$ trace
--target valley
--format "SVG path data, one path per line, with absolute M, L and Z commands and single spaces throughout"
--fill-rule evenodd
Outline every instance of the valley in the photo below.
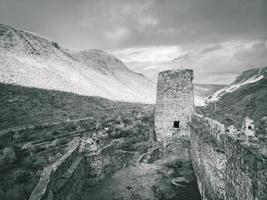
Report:
M 73 143 L 83 138 L 94 138 L 106 144 L 116 143 L 116 151 L 123 151 L 135 153 L 132 161 L 114 174 L 109 174 L 100 184 L 84 189 L 84 199 L 90 197 L 94 199 L 113 198 L 111 199 L 130 198 L 142 199 L 151 194 L 156 199 L 174 199 L 180 196 L 195 199 L 199 195 L 190 162 L 185 157 L 167 156 L 161 156 L 169 159 L 162 160 L 159 156 L 148 158 L 151 147 L 155 145 L 154 136 L 154 106 L 150 105 L 119 102 L 115 102 L 97 97 L 80 96 L 76 94 L 10 85 L 1 84 L 1 119 L 1 161 L 0 165 L 1 189 L 1 199 L 28 199 L 40 176 L 43 168 L 52 164 L 59 159 L 72 148 Z M 190 183 L 181 187 L 170 183 L 174 178 L 185 175 Z M 196 193 L 188 193 L 188 189 Z M 143 192 L 139 191 L 142 184 Z M 125 188 L 125 183 L 130 189 Z M 7 150 L 12 153 L 6 154 Z
M 27 199 L 38 181 L 42 168 L 49 165 L 54 162 L 67 152 L 71 146 L 72 142 L 83 137 L 90 137 L 97 135 L 112 139 L 119 139 L 119 149 L 143 153 L 148 147 L 147 143 L 149 138 L 153 131 L 153 112 L 154 106 L 138 104 L 111 101 L 97 97 L 87 97 L 65 92 L 42 90 L 34 88 L 28 88 L 17 86 L 1 84 L 0 90 L 1 92 L 1 130 L 0 139 L 1 151 L 0 176 L 2 180 L 0 184 L 2 198 L 3 200 L 5 195 L 7 199 L 18 199 L 19 195 L 22 199 Z
M 114 56 L 99 49 L 75 50 L 68 48 L 41 35 L 0 24 L 0 178 L 0 199 L 7 200 L 59 200 L 63 199 L 78 200 L 138 199 L 165 200 L 184 199 L 188 200 L 228 198 L 244 199 L 265 198 L 263 192 L 267 188 L 265 175 L 266 169 L 267 91 L 267 67 L 253 69 L 245 71 L 237 77 L 235 81 L 228 85 L 199 84 L 193 83 L 194 73 L 192 69 L 177 69 L 160 72 L 157 86 L 143 75 L 130 70 L 124 63 Z M 238 179 L 250 183 L 241 186 L 233 181 L 232 173 L 238 173 Z M 254 162 L 258 165 L 255 169 L 251 167 Z M 244 163 L 245 169 L 241 168 Z

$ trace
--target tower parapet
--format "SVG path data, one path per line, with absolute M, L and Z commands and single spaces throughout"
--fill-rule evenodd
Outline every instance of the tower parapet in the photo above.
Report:
M 176 70 L 171 70 L 160 72 L 158 77 L 157 90 L 156 108 L 155 117 L 155 130 L 158 141 L 165 145 L 171 140 L 175 138 L 184 137 L 189 137 L 190 129 L 187 123 L 191 120 L 191 115 L 194 110 L 194 103 L 193 86 L 192 82 L 193 78 L 193 70 L 189 69 L 178 69 Z

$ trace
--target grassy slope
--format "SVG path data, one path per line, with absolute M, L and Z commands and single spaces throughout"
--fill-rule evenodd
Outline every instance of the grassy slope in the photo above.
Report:
M 253 84 L 249 84 L 233 92 L 223 96 L 216 104 L 211 104 L 207 107 L 201 108 L 201 112 L 207 116 L 218 120 L 228 125 L 233 124 L 240 128 L 242 121 L 244 117 L 248 116 L 253 119 L 257 123 L 255 124 L 259 126 L 260 120 L 263 116 L 267 116 L 267 79 L 265 78 Z
M 80 118 L 93 116 L 91 117 L 100 118 L 110 114 L 114 111 L 123 113 L 122 112 L 131 110 L 137 112 L 146 109 L 150 110 L 153 109 L 153 105 L 135 104 L 133 103 L 117 102 L 112 101 L 98 97 L 94 97 L 82 96 L 72 93 L 55 91 L 33 88 L 24 87 L 0 83 L 0 130 L 12 127 L 26 126 L 33 124 L 40 124 L 48 122 L 63 121 L 63 120 Z
M 111 101 L 97 97 L 80 96 L 75 94 L 64 92 L 44 90 L 35 88 L 30 88 L 4 84 L 0 84 L 0 130 L 12 127 L 24 127 L 46 123 L 86 117 L 92 117 L 92 123 L 88 124 L 90 131 L 97 134 L 103 134 L 107 136 L 111 139 L 120 139 L 118 148 L 128 151 L 138 151 L 142 154 L 148 147 L 147 143 L 150 135 L 153 131 L 154 117 L 154 106 L 148 105 Z M 32 142 L 33 138 L 38 138 L 40 134 L 43 139 L 51 139 L 51 134 L 57 133 L 63 135 L 74 130 L 66 130 L 58 133 L 52 130 L 48 131 L 43 131 L 38 129 L 34 132 L 29 131 L 27 137 L 23 143 L 17 142 L 15 137 L 10 143 L 4 143 L 4 146 L 0 146 L 0 199 L 7 200 L 27 199 L 38 180 L 42 168 L 50 163 L 50 160 L 56 160 L 59 156 L 64 154 L 66 145 L 61 143 L 69 142 L 73 138 L 69 137 L 60 140 L 56 139 L 49 142 L 47 147 L 45 146 L 41 148 L 37 147 L 31 153 L 23 151 L 22 146 L 28 142 Z M 55 142 L 55 146 L 50 146 Z

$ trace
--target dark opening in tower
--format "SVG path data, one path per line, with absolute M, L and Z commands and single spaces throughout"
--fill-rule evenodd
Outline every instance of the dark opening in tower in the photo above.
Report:
M 173 126 L 175 128 L 180 128 L 180 121 L 174 121 Z

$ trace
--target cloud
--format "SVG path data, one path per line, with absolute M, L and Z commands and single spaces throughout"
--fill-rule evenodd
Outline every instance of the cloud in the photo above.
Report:
M 126 62 L 164 62 L 169 61 L 177 56 L 182 53 L 181 49 L 179 47 L 175 46 L 155 46 L 151 47 L 131 48 L 115 51 L 113 53 L 124 60 Z
M 265 41 L 258 41 L 247 46 L 241 50 L 236 52 L 234 56 L 234 57 L 237 61 L 238 62 L 242 62 L 244 66 L 255 67 L 263 66 L 267 66 L 267 40 Z
M 127 36 L 129 33 L 128 29 L 127 29 L 123 27 L 118 27 L 113 30 L 111 31 L 108 31 L 106 34 L 109 39 L 113 42 L 119 42 L 127 38 Z
M 202 50 L 202 53 L 207 53 L 221 49 L 222 49 L 222 45 L 218 44 L 212 44 L 212 45 L 207 47 Z
M 266 11 L 267 3 L 265 0 L 257 0 L 253 1 L 247 0 L 223 0 L 190 0 L 184 1 L 180 0 L 156 1 L 144 1 L 144 4 L 139 1 L 122 1 L 114 0 L 111 5 L 105 3 L 105 12 L 110 13 L 109 15 L 113 23 L 126 27 L 131 31 L 131 37 L 119 44 L 120 48 L 137 47 L 143 46 L 172 45 L 187 46 L 192 47 L 205 44 L 210 44 L 223 42 L 231 40 L 251 40 L 262 39 L 267 36 L 267 15 Z
M 155 81 L 158 71 L 184 66 L 194 68 L 197 82 L 218 83 L 230 83 L 242 70 L 266 65 L 267 15 L 267 0 L 170 0 L 166 1 L 160 0 L 44 0 L 0 0 L 0 18 L 2 23 L 42 34 L 49 37 L 63 45 L 79 49 L 97 48 L 113 52 L 123 60 L 134 70 L 143 73 Z M 175 58 L 175 62 L 169 62 Z
M 267 38 L 267 0 L 206 0 L 170 0 L 166 1 L 158 0 L 64 0 L 48 0 L 44 1 L 40 0 L 2 0 L 0 3 L 0 16 L 2 23 L 13 25 L 46 35 L 72 47 L 81 48 L 88 48 L 117 49 L 150 46 L 165 46 L 174 45 L 192 48 L 205 44 L 210 44 L 219 43 L 231 40 L 255 40 Z M 118 40 L 120 34 L 126 35 L 128 31 L 127 40 Z M 116 42 L 113 42 L 113 37 Z
M 182 68 L 189 68 L 194 70 L 195 74 L 195 82 L 202 83 L 224 84 L 228 84 L 234 80 L 236 76 L 240 74 L 243 71 L 252 68 L 262 67 L 267 65 L 267 56 L 266 58 L 267 52 L 266 41 L 253 41 L 249 42 L 241 41 L 229 41 L 218 44 L 212 46 L 208 45 L 203 45 L 196 49 L 190 49 L 174 46 L 170 46 L 147 48 L 140 48 L 128 49 L 124 51 L 113 52 L 119 57 L 130 67 L 134 70 L 144 74 L 151 80 L 156 81 L 158 73 L 164 70 Z M 173 58 L 176 54 L 177 58 Z

